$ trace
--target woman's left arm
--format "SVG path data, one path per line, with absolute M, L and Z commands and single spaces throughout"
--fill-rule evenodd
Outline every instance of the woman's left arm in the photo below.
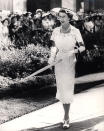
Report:
M 75 46 L 75 51 L 74 49 L 75 53 L 76 53 L 85 51 L 85 47 L 83 43 L 81 42 L 77 43 L 78 46 Z
M 75 36 L 76 40 L 75 51 L 75 53 L 82 52 L 85 50 L 85 47 L 83 39 L 81 34 L 79 30 L 77 28 L 76 30 Z

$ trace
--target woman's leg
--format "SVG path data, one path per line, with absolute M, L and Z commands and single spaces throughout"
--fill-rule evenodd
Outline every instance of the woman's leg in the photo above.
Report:
M 69 118 L 69 116 L 70 104 L 63 104 L 64 112 L 64 120 L 68 120 Z

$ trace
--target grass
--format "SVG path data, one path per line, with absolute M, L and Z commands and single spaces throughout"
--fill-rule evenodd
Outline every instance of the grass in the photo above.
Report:
M 39 109 L 44 107 L 45 106 L 52 104 L 55 102 L 56 102 L 55 95 L 56 90 L 48 86 L 53 82 L 51 77 L 50 79 L 50 77 L 46 75 L 46 77 L 37 78 L 39 77 L 34 78 L 32 82 L 30 82 L 30 81 L 26 83 L 18 84 L 17 86 L 13 84 L 15 86 L 5 87 L 6 84 L 4 82 L 4 85 L 2 84 L 4 81 L 4 79 L 1 79 L 0 80 L 2 80 L 1 85 L 3 85 L 0 89 L 0 124 L 1 124 L 8 121 L 23 115 L 28 113 Z M 45 86 L 49 88 L 46 89 L 42 88 L 44 89 L 40 88 Z M 48 78 L 48 82 L 47 80 Z
M 30 112 L 37 110 L 53 103 L 57 101 L 54 96 L 55 96 L 55 89 L 49 88 L 51 89 L 47 88 L 49 89 L 46 89 L 39 91 L 36 92 L 34 89 L 22 91 L 22 90 L 16 93 L 16 92 L 9 93 L 7 92 L 9 91 L 5 92 L 9 94 L 7 95 L 4 94 L 0 99 L 0 124 L 1 124 L 8 121 L 20 116 L 21 116 Z

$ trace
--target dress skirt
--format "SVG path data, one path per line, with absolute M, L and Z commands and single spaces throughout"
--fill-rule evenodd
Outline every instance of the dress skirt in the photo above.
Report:
M 68 104 L 72 103 L 73 99 L 74 92 L 75 76 L 75 61 L 73 61 L 73 57 L 76 58 L 73 56 L 69 57 L 66 57 L 62 60 L 64 61 L 62 61 L 55 66 L 55 71 L 56 81 L 57 89 L 56 98 L 60 100 L 63 104 Z M 59 53 L 57 56 L 57 60 L 59 56 L 60 59 L 60 55 Z M 65 55 L 63 54 L 61 54 L 61 55 Z

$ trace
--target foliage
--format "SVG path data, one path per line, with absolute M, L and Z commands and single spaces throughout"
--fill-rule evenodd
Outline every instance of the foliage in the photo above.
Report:
M 10 51 L 9 49 L 4 51 L 2 49 L 0 52 L 0 74 L 3 76 L 8 77 L 8 76 L 14 79 L 17 78 L 25 77 L 32 73 L 41 68 L 47 64 L 47 62 L 49 55 L 49 49 L 45 47 L 45 49 L 43 46 L 37 45 L 35 46 L 34 44 L 30 44 L 25 47 L 20 48 L 22 49 L 15 48 L 12 48 Z

